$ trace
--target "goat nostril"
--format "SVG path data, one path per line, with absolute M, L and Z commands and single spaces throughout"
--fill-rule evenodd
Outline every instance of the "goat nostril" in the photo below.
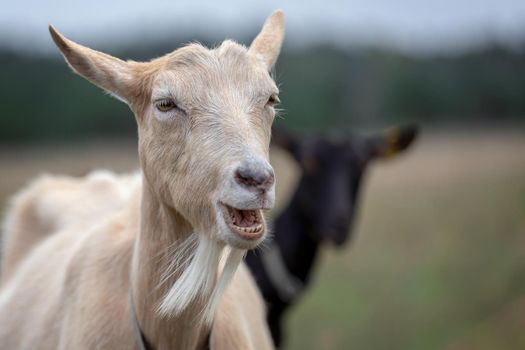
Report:
M 238 169 L 235 173 L 235 179 L 238 183 L 247 187 L 259 189 L 266 191 L 272 186 L 275 180 L 274 175 L 272 171 L 262 170 L 257 170 L 247 167 L 243 167 Z

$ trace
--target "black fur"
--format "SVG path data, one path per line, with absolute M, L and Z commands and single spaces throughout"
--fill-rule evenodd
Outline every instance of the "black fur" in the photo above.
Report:
M 351 230 L 359 196 L 359 189 L 369 163 L 374 158 L 393 155 L 407 148 L 416 136 L 418 130 L 414 125 L 389 130 L 377 135 L 362 138 L 356 137 L 343 138 L 313 137 L 301 140 L 282 132 L 274 133 L 273 143 L 287 150 L 300 164 L 303 174 L 288 206 L 275 220 L 273 226 L 274 236 L 272 244 L 278 248 L 288 272 L 302 283 L 303 288 L 308 286 L 317 255 L 322 245 L 328 243 L 341 247 L 351 236 Z M 284 312 L 296 301 L 297 295 L 286 301 L 272 283 L 262 259 L 262 251 L 251 251 L 247 253 L 246 261 L 263 295 L 268 307 L 268 323 L 276 346 L 280 346 L 283 340 L 282 329 L 282 320 Z

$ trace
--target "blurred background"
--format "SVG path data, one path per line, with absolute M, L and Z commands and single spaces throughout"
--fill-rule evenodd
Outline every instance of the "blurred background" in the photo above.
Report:
M 128 107 L 71 73 L 49 38 L 47 26 L 50 22 L 72 40 L 125 59 L 142 60 L 159 56 L 193 40 L 214 46 L 227 37 L 248 45 L 266 17 L 277 7 L 285 10 L 288 35 L 274 74 L 280 85 L 283 111 L 275 124 L 304 135 L 335 129 L 359 133 L 408 122 L 419 122 L 423 133 L 405 156 L 373 165 L 364 185 L 353 240 L 343 249 L 325 249 L 312 286 L 289 315 L 287 349 L 525 349 L 525 325 L 525 2 L 516 0 L 440 1 L 335 0 L 246 2 L 238 0 L 177 2 L 159 1 L 142 2 L 93 0 L 80 3 L 62 0 L 44 1 L 4 1 L 0 15 L 0 207 L 5 208 L 11 195 L 32 178 L 43 172 L 81 175 L 96 167 L 124 171 L 136 169 L 136 126 Z M 276 166 L 282 193 L 289 193 L 298 175 L 289 159 L 277 155 Z

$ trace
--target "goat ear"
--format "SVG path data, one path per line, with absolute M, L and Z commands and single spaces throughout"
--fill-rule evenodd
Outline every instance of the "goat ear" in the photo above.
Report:
M 53 40 L 58 48 L 73 71 L 82 76 L 92 83 L 100 87 L 124 102 L 129 103 L 129 99 L 131 95 L 131 90 L 133 77 L 132 70 L 129 63 L 104 53 L 96 51 L 78 44 L 62 36 L 54 27 L 50 25 L 49 30 Z
M 368 159 L 377 157 L 382 158 L 388 158 L 399 154 L 409 148 L 409 147 L 417 137 L 419 130 L 418 125 L 413 124 L 391 128 L 378 135 L 371 136 L 365 139 Z
M 248 51 L 264 63 L 268 70 L 272 69 L 280 52 L 284 37 L 284 14 L 282 10 L 276 10 L 267 18 L 261 31 L 253 41 Z

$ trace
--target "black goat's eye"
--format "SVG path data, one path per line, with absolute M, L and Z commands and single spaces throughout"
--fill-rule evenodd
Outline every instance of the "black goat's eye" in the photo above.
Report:
M 278 95 L 274 94 L 272 94 L 269 98 L 267 102 L 267 105 L 272 106 L 277 103 L 281 103 L 280 102 Z
M 164 98 L 166 99 L 161 99 L 156 101 L 155 103 L 155 107 L 161 112 L 167 112 L 175 108 L 177 108 L 177 106 L 173 100 L 168 98 Z

